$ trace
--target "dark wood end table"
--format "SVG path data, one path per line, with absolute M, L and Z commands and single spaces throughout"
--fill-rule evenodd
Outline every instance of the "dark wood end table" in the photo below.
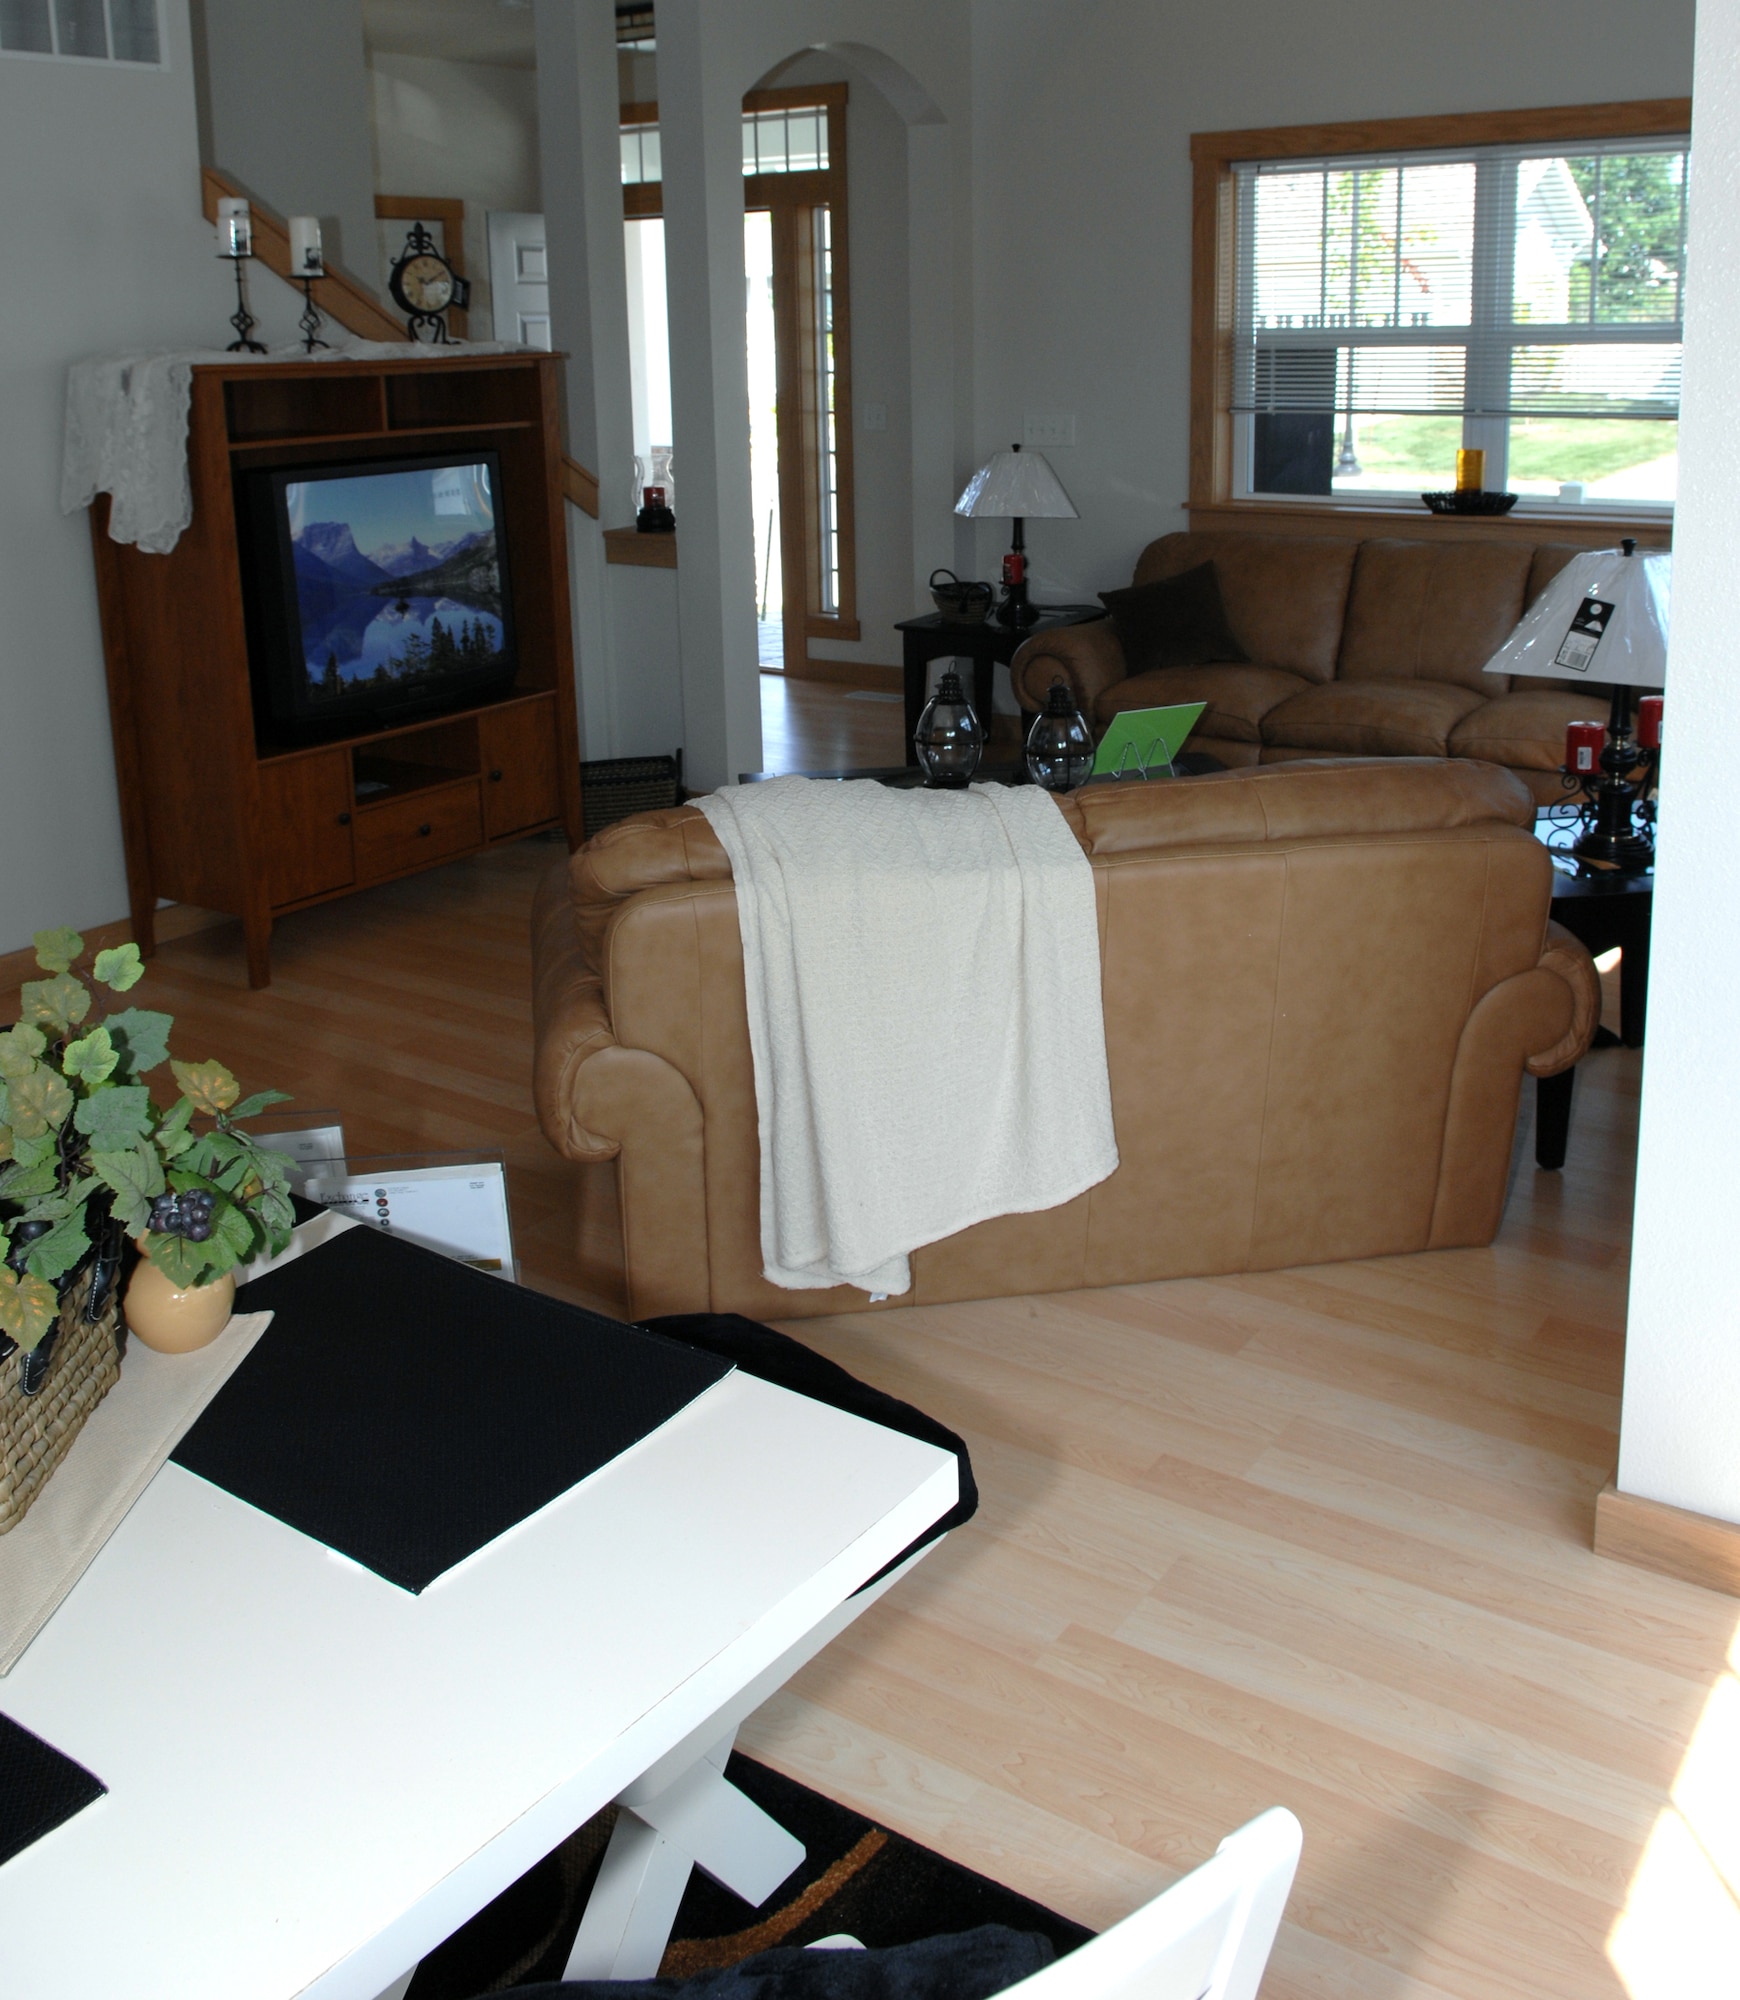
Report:
M 1038 620 L 1025 626 L 1002 626 L 990 619 L 970 624 L 950 621 L 935 613 L 897 622 L 896 629 L 902 634 L 905 714 L 905 752 L 907 765 L 916 765 L 913 738 L 926 703 L 928 664 L 939 657 L 964 657 L 973 661 L 973 708 L 988 733 L 992 708 L 994 666 L 1011 663 L 1016 651 L 1028 638 L 1067 626 L 1093 622 L 1106 616 L 1103 605 L 1038 605 Z
M 1581 940 L 1593 955 L 1620 948 L 1621 1031 L 1617 1038 L 1599 1027 L 1593 1046 L 1613 1045 L 1615 1041 L 1633 1049 L 1643 1046 L 1654 874 L 1629 875 L 1581 868 L 1576 875 L 1561 871 L 1555 862 L 1555 881 L 1551 918 Z M 1575 1067 L 1537 1081 L 1536 1158 L 1538 1167 L 1556 1171 L 1565 1161 Z

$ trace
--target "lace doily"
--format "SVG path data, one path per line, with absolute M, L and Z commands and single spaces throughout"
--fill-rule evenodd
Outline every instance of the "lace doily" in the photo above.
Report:
M 186 457 L 193 366 L 199 364 L 282 363 L 289 360 L 438 359 L 455 354 L 502 354 L 528 351 L 505 343 L 466 343 L 462 348 L 352 340 L 310 356 L 297 344 L 263 356 L 196 350 L 100 358 L 74 364 L 69 372 L 61 494 L 62 510 L 69 513 L 89 505 L 100 490 L 111 495 L 109 538 L 151 553 L 169 553 L 192 520 L 192 496 Z

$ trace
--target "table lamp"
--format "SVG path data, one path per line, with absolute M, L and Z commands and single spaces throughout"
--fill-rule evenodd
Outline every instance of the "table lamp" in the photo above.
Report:
M 957 514 L 969 518 L 1011 518 L 1013 523 L 1011 547 L 1002 562 L 1003 600 L 990 615 L 998 623 L 1019 628 L 1034 623 L 1040 614 L 1029 602 L 1024 544 L 1025 518 L 1080 518 L 1048 461 L 1039 453 L 1022 454 L 1019 443 L 998 452 L 972 476 L 954 507 Z
M 1646 735 L 1654 739 L 1640 745 L 1632 733 L 1631 701 L 1634 687 L 1661 688 L 1665 681 L 1672 559 L 1668 553 L 1637 554 L 1635 542 L 1626 538 L 1619 549 L 1580 552 L 1547 585 L 1488 665 L 1485 671 L 1547 677 L 1564 682 L 1597 684 L 1609 691 L 1610 710 L 1591 799 L 1581 807 L 1582 830 L 1572 849 L 1579 858 L 1632 874 L 1653 865 L 1653 799 L 1659 756 L 1659 703 L 1651 702 Z M 1567 760 L 1566 788 L 1583 787 L 1585 780 Z

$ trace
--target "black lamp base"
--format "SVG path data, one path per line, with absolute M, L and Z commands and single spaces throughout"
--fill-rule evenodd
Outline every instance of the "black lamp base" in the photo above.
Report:
M 1029 602 L 1025 552 L 1024 519 L 1013 516 L 1011 548 L 1004 560 L 1003 599 L 989 615 L 991 621 L 1007 628 L 1024 628 L 1037 622 L 1040 614 Z
M 1580 861 L 1625 874 L 1643 874 L 1654 866 L 1654 842 L 1647 830 L 1640 830 L 1638 809 L 1654 792 L 1657 775 L 1657 752 L 1641 750 L 1632 736 L 1629 687 L 1614 687 L 1605 743 L 1591 801 L 1582 808 L 1583 829 L 1570 850 Z M 1566 772 L 1567 786 L 1582 782 L 1572 773 Z M 1647 811 L 1642 815 L 1644 829 L 1648 829 L 1650 817 Z

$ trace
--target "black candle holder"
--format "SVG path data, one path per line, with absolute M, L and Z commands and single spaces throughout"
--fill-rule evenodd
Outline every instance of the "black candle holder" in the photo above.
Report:
M 238 307 L 228 320 L 237 333 L 237 339 L 228 344 L 227 352 L 251 352 L 264 354 L 268 351 L 264 344 L 253 339 L 252 334 L 257 322 L 248 309 L 242 266 L 253 257 L 249 250 L 236 253 L 222 253 L 234 268 Z
M 1554 803 L 1546 809 L 1550 823 L 1575 832 L 1569 850 L 1580 861 L 1623 874 L 1640 874 L 1652 868 L 1660 751 L 1640 748 L 1632 732 L 1630 686 L 1613 687 L 1605 744 L 1599 762 L 1600 775 L 1589 785 L 1586 775 L 1563 769 L 1561 781 L 1568 793 L 1584 792 L 1584 796 Z
M 296 279 L 303 291 L 305 304 L 297 324 L 303 335 L 304 351 L 311 354 L 316 348 L 330 348 L 330 344 L 318 336 L 324 317 L 314 303 L 312 293 L 316 277 L 325 273 L 304 273 Z

